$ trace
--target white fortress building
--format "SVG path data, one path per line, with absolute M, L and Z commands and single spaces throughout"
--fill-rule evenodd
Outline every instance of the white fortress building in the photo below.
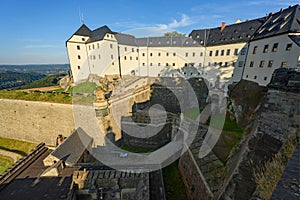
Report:
M 227 25 L 223 22 L 221 27 L 207 29 L 193 30 L 188 37 L 183 36 L 134 38 L 134 36 L 111 31 L 106 25 L 95 30 L 91 30 L 84 24 L 67 40 L 66 45 L 73 77 L 75 83 L 88 79 L 89 75 L 95 75 L 100 76 L 117 74 L 121 75 L 149 76 L 156 77 L 160 76 L 181 77 L 203 77 L 209 80 L 213 86 L 216 77 L 220 77 L 220 82 L 227 83 L 244 79 L 256 82 L 264 86 L 268 84 L 275 69 L 280 68 L 291 68 L 300 69 L 300 5 L 294 5 L 275 13 L 271 13 L 265 17 L 252 20 L 247 20 L 243 22 L 237 20 L 235 24 Z

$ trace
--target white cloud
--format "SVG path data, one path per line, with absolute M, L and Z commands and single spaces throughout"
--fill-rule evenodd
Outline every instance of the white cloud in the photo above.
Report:
M 194 23 L 192 21 L 187 15 L 183 14 L 182 15 L 180 21 L 177 21 L 175 18 L 172 22 L 168 24 L 159 24 L 157 25 L 159 29 L 171 30 L 175 28 L 184 27 L 188 26 Z
M 124 31 L 125 32 L 129 34 L 131 34 L 137 37 L 157 36 L 162 36 L 165 32 L 172 31 L 173 31 L 178 28 L 185 27 L 186 27 L 193 24 L 194 23 L 192 19 L 188 16 L 184 14 L 182 14 L 180 20 L 173 19 L 172 22 L 165 24 L 157 24 L 153 26 L 150 25 L 146 26 L 140 26 L 137 28 L 132 29 Z

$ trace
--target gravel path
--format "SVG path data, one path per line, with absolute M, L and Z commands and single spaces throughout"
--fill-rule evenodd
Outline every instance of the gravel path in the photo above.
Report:
M 16 153 L 0 149 L 0 154 L 8 157 L 11 157 L 14 161 L 15 162 L 23 156 Z

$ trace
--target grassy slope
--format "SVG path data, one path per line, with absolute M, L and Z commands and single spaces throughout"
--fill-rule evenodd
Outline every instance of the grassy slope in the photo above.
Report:
M 165 187 L 166 195 L 167 200 L 186 200 L 187 198 L 185 188 L 185 186 L 182 180 L 182 177 L 178 168 L 178 160 L 176 161 L 170 165 L 164 168 L 163 169 L 163 173 L 164 183 Z
M 19 154 L 23 156 L 27 155 L 37 144 L 32 143 L 28 142 L 22 141 L 6 138 L 0 137 L 0 149 L 1 149 Z M 13 159 L 11 158 L 0 154 L 0 173 L 1 173 L 7 169 L 7 168 L 13 164 Z
M 38 80 L 32 82 L 21 87 L 19 88 L 22 89 L 38 88 L 43 87 L 54 86 L 59 85 L 59 81 L 61 77 L 60 75 L 51 75 L 47 76 Z
M 0 174 L 3 172 L 9 167 L 13 164 L 13 159 L 11 158 L 0 154 Z
M 72 103 L 72 97 L 66 94 L 59 94 L 43 93 L 35 92 L 29 93 L 13 90 L 8 91 L 4 90 L 0 90 L 0 98 L 7 99 L 15 99 L 33 101 L 41 101 L 57 103 Z
M 22 141 L 6 138 L 0 137 L 0 149 L 6 150 L 9 151 L 20 154 L 20 155 L 24 156 L 28 154 L 37 144 L 32 143 L 28 142 Z

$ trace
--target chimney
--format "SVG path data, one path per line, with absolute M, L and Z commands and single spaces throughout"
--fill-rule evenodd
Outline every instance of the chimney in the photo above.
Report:
M 222 32 L 225 28 L 226 24 L 225 22 L 222 22 L 221 30 Z

